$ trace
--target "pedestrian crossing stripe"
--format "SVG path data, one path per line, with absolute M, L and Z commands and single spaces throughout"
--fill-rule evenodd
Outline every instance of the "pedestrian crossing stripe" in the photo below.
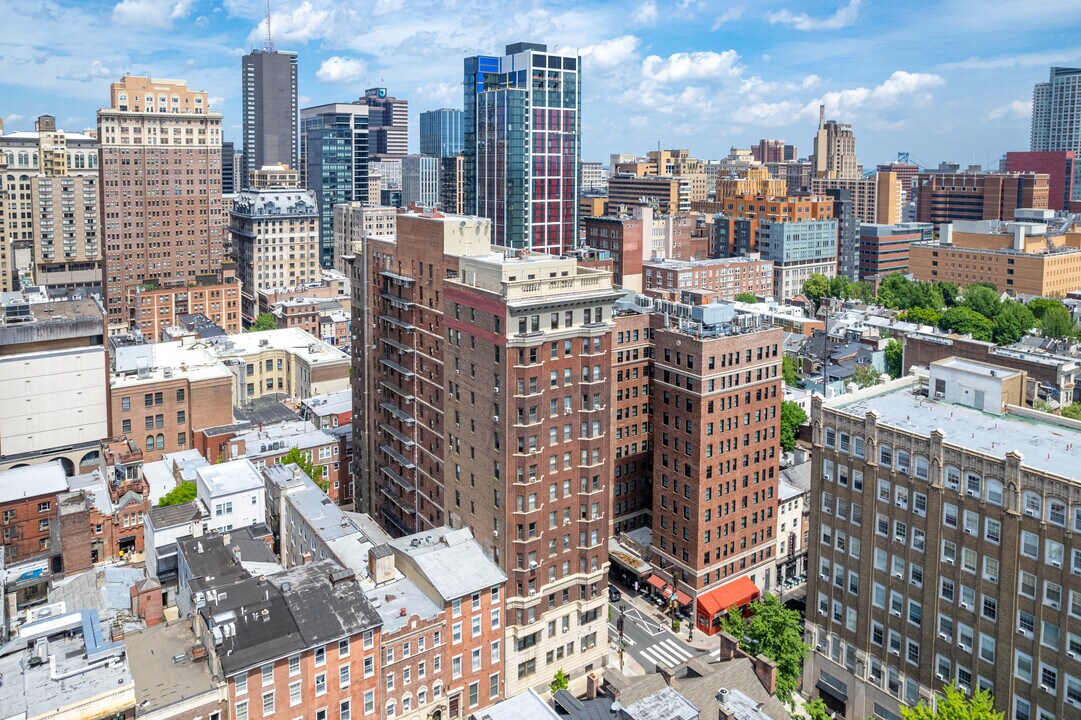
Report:
M 678 665 L 692 657 L 693 653 L 672 639 L 667 639 L 648 648 L 640 650 L 640 654 L 645 658 L 656 665 L 667 667 Z

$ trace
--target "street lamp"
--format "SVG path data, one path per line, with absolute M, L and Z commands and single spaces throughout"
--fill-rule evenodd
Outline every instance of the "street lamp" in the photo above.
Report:
M 620 603 L 620 614 L 617 620 L 617 628 L 619 635 L 619 644 L 618 648 L 620 664 L 620 670 L 623 671 L 624 667 L 624 617 L 626 609 L 625 603 Z

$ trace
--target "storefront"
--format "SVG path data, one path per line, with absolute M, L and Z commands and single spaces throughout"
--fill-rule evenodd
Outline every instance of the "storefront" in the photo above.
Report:
M 756 600 L 760 597 L 760 591 L 748 577 L 743 576 L 722 585 L 698 596 L 695 622 L 699 630 L 709 635 L 714 635 L 720 631 L 722 621 L 727 612 L 735 608 L 741 608 Z

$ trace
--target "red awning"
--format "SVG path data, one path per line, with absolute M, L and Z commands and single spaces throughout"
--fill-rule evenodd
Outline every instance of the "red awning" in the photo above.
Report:
M 692 598 L 688 595 L 681 591 L 677 591 L 675 595 L 676 599 L 680 605 L 684 606 L 688 605 L 692 602 Z
M 734 607 L 745 605 L 755 600 L 760 596 L 760 592 L 753 582 L 747 577 L 743 576 L 698 596 L 698 604 L 699 612 L 711 618 L 722 612 Z
M 646 579 L 647 584 L 648 584 L 656 589 L 661 590 L 665 588 L 667 584 L 665 580 L 661 578 L 656 575 L 652 575 Z
M 662 592 L 662 596 L 666 599 L 670 598 L 675 592 L 675 590 L 671 585 L 666 585 Z

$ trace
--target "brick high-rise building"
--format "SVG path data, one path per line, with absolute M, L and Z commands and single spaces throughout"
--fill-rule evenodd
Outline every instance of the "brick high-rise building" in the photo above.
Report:
M 1022 208 L 1045 209 L 1049 207 L 1049 179 L 1047 175 L 1031 173 L 1016 174 L 1006 173 L 933 173 L 920 173 L 917 180 L 917 221 L 935 224 L 936 231 L 941 223 L 964 220 L 1013 220 L 1015 210 Z
M 1081 163 L 1078 159 L 1078 154 L 1081 150 L 1064 150 L 1052 152 L 1007 152 L 1005 170 L 1009 173 L 1027 173 L 1046 174 L 1048 178 L 1048 208 L 1057 211 L 1081 211 Z
M 898 176 L 891 172 L 878 172 L 867 177 L 840 178 L 816 177 L 811 179 L 811 191 L 815 194 L 825 194 L 828 190 L 837 189 L 850 190 L 852 197 L 854 215 L 859 221 L 868 223 L 895 224 L 901 221 L 903 192 Z
M 1 227 L 7 232 L 0 235 L 0 245 L 25 244 L 32 247 L 30 278 L 33 283 L 47 287 L 98 286 L 101 282 L 102 250 L 99 217 L 99 177 L 97 140 L 87 135 L 57 130 L 55 117 L 44 115 L 37 118 L 33 132 L 16 132 L 0 135 L 0 157 L 7 167 L 0 177 L 0 192 L 7 192 L 6 222 Z M 11 270 L 5 263 L 2 272 Z
M 611 484 L 612 492 L 610 526 L 612 534 L 652 525 L 653 450 L 652 445 L 652 383 L 653 349 L 650 313 L 627 309 L 618 312 L 613 319 L 612 366 L 613 378 L 609 409 L 613 424 L 609 454 L 613 467 Z
M 508 696 L 543 684 L 560 667 L 574 678 L 604 666 L 607 649 L 606 589 L 611 477 L 611 341 L 613 304 L 618 296 L 607 272 L 577 266 L 573 259 L 521 253 L 516 256 L 495 253 L 460 259 L 457 277 L 445 282 L 443 329 L 445 334 L 447 511 L 452 527 L 471 526 L 480 542 L 508 575 L 506 663 Z
M 780 459 L 781 351 L 783 332 L 759 318 L 737 317 L 730 305 L 692 306 L 689 321 L 654 329 L 653 424 L 653 562 L 656 573 L 684 595 L 677 598 L 685 604 L 738 577 L 747 577 L 764 591 L 770 590 L 776 543 L 774 524 Z
M 224 220 L 222 209 L 221 168 L 221 114 L 210 110 L 206 91 L 191 91 L 183 81 L 127 76 L 110 86 L 110 106 L 98 111 L 98 135 L 100 146 L 101 226 L 104 246 L 104 297 L 110 335 L 140 326 L 135 297 L 138 288 L 166 291 L 191 285 L 201 276 L 212 275 L 222 269 Z
M 792 144 L 787 144 L 782 140 L 761 139 L 757 145 L 751 147 L 751 152 L 753 159 L 761 163 L 774 162 L 784 162 L 796 160 L 798 154 L 796 146 Z
M 859 228 L 858 257 L 859 281 L 879 278 L 896 273 L 909 274 L 909 252 L 911 244 L 931 241 L 933 237 L 933 228 L 930 224 L 920 223 L 903 223 L 895 225 L 861 224 Z

